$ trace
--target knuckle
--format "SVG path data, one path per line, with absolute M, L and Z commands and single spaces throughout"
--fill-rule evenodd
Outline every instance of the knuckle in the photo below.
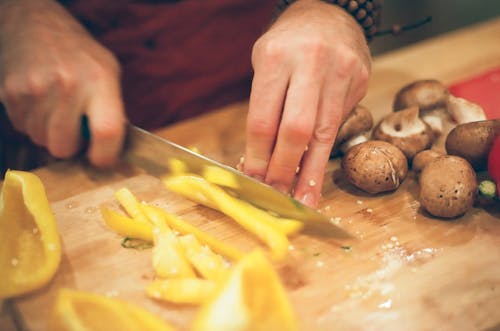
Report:
M 314 130 L 313 135 L 313 140 L 321 144 L 329 144 L 333 143 L 337 133 L 337 128 L 331 125 L 320 125 Z
M 309 124 L 308 121 L 297 121 L 291 125 L 287 125 L 284 129 L 284 137 L 285 139 L 298 144 L 300 143 L 304 145 L 309 141 L 312 133 L 312 125 Z
M 77 85 L 77 81 L 76 76 L 73 72 L 68 69 L 64 68 L 60 68 L 60 69 L 53 73 L 53 85 L 57 86 L 60 91 L 68 93 L 68 92 L 72 92 L 76 89 Z
M 357 55 L 349 48 L 343 47 L 339 50 L 339 55 L 337 59 L 337 66 L 338 70 L 337 74 L 342 77 L 349 77 L 357 66 L 360 61 Z
M 253 120 L 249 118 L 250 119 L 248 127 L 248 134 L 251 136 L 257 136 L 263 138 L 269 138 L 274 136 L 275 129 L 273 125 L 268 121 L 261 119 L 253 119 Z
M 270 66 L 277 64 L 283 59 L 285 52 L 284 46 L 280 41 L 261 38 L 254 45 L 252 52 L 252 62 L 254 65 L 260 62 L 262 62 Z
M 317 62 L 321 62 L 325 61 L 328 57 L 330 53 L 330 46 L 323 39 L 319 38 L 314 38 L 306 41 L 302 48 L 306 49 L 306 54 L 310 55 L 310 59 Z

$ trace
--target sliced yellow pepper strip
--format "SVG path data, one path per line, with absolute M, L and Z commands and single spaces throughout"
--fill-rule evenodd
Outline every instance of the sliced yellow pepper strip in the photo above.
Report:
M 178 175 L 186 173 L 188 171 L 187 166 L 184 162 L 178 159 L 174 158 L 170 158 L 168 161 L 168 166 L 171 173 L 175 175 Z
M 207 246 L 202 246 L 196 238 L 192 235 L 185 235 L 178 238 L 187 258 L 191 263 L 195 269 L 199 272 L 201 276 L 207 279 L 217 281 L 223 279 L 227 276 L 229 268 L 229 264 L 225 262 L 221 256 L 215 253 Z
M 101 214 L 107 226 L 111 229 L 117 233 L 122 236 L 145 240 L 146 241 L 153 242 L 153 226 L 148 222 L 139 222 L 133 219 L 114 211 L 108 208 L 101 208 Z
M 200 230 L 194 226 L 158 207 L 149 205 L 143 205 L 144 210 L 147 210 L 148 215 L 152 215 L 156 209 L 156 216 L 163 214 L 163 220 L 172 228 L 182 234 L 192 234 L 202 243 L 208 245 L 213 251 L 226 257 L 232 260 L 238 260 L 245 254 L 237 249 Z
M 146 290 L 147 295 L 152 298 L 173 303 L 192 304 L 200 304 L 207 301 L 208 299 L 212 297 L 216 289 L 216 283 L 210 280 L 195 278 L 174 278 L 176 279 L 156 280 L 147 285 Z
M 152 253 L 152 259 L 153 267 L 157 276 L 163 278 L 186 278 L 195 277 L 195 273 L 184 253 L 183 249 L 176 236 L 172 231 L 166 231 L 166 226 L 162 227 L 156 227 L 153 232 L 155 245 L 154 245 Z
M 129 189 L 124 187 L 115 192 L 115 197 L 128 214 L 134 219 L 141 222 L 148 222 L 148 218 L 144 215 L 140 206 L 141 205 L 135 196 Z
M 174 331 L 174 329 L 161 319 L 140 307 L 121 300 L 110 298 L 95 294 L 66 289 L 61 289 L 58 294 L 51 314 L 49 330 L 54 331 L 106 331 L 110 330 L 131 331 L 143 330 L 144 331 Z
M 48 283 L 57 271 L 61 257 L 61 244 L 55 218 L 49 204 L 43 184 L 37 176 L 31 173 L 22 171 L 7 171 L 3 185 L 0 200 L 0 300 L 26 293 L 41 287 Z
M 158 209 L 152 208 L 145 204 L 141 204 L 140 207 L 146 216 L 155 226 L 153 231 L 154 243 L 152 259 L 154 268 L 156 275 L 162 278 L 181 277 L 195 277 L 195 273 L 191 266 L 189 261 L 186 257 L 182 246 L 179 242 L 177 237 L 164 220 L 164 215 Z
M 213 166 L 204 166 L 202 176 L 208 181 L 214 184 L 231 188 L 239 188 L 239 184 L 237 180 L 233 174 L 227 170 L 219 167 Z
M 251 205 L 246 202 L 233 197 L 227 193 L 221 188 L 205 180 L 201 177 L 193 175 L 180 175 L 178 176 L 168 177 L 162 180 L 168 188 L 173 191 L 183 195 L 200 203 L 204 204 L 202 200 L 197 200 L 197 191 L 201 192 L 211 202 L 206 206 L 210 207 L 215 204 L 217 209 L 233 219 L 243 227 L 255 235 L 270 247 L 271 251 L 271 256 L 276 260 L 282 260 L 287 254 L 289 243 L 288 238 L 274 225 L 260 219 L 261 213 L 252 213 Z M 195 188 L 195 190 L 186 190 L 185 187 Z
M 293 331 L 298 329 L 297 322 L 292 309 L 280 280 L 273 267 L 267 260 L 262 252 L 258 250 L 247 255 L 234 266 L 228 278 L 209 301 L 203 305 L 195 320 L 192 331 L 199 331 L 228 330 L 235 331 L 261 331 L 274 330 Z

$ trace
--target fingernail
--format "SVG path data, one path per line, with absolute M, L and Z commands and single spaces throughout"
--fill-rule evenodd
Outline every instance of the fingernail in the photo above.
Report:
M 275 188 L 277 190 L 281 192 L 286 194 L 289 193 L 289 188 L 282 184 L 272 184 L 271 186 Z
M 314 194 L 311 192 L 307 192 L 303 197 L 299 199 L 300 202 L 306 205 L 311 207 L 315 207 L 316 201 L 315 203 Z

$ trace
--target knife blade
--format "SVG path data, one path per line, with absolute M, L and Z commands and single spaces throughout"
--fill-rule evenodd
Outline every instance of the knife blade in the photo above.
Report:
M 352 238 L 350 234 L 338 226 L 331 223 L 329 218 L 315 210 L 301 203 L 295 199 L 233 168 L 194 152 L 189 149 L 158 136 L 131 124 L 127 124 L 127 131 L 124 152 L 124 158 L 130 162 L 142 168 L 147 172 L 157 177 L 161 177 L 170 173 L 169 160 L 178 159 L 186 165 L 189 172 L 203 176 L 203 172 L 206 167 L 217 167 L 232 174 L 237 183 L 236 187 L 231 187 L 231 191 L 235 192 L 240 198 L 262 209 L 276 213 L 283 217 L 292 218 L 304 222 L 305 227 L 321 234 L 338 238 Z

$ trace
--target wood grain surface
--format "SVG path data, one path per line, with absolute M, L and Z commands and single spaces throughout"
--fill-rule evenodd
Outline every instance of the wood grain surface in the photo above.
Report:
M 326 174 L 320 210 L 337 221 L 356 238 L 346 241 L 305 234 L 294 236 L 288 260 L 276 266 L 304 330 L 499 330 L 500 324 L 500 204 L 476 207 L 461 218 L 446 221 L 432 218 L 422 211 L 417 200 L 418 184 L 412 171 L 397 192 L 372 196 L 363 193 L 346 182 L 337 160 L 331 160 Z M 161 304 L 145 297 L 143 289 L 152 276 L 151 250 L 139 251 L 121 248 L 119 238 L 105 227 L 96 208 L 104 204 L 114 204 L 112 194 L 118 187 L 127 186 L 143 200 L 151 202 L 178 214 L 209 232 L 247 251 L 259 243 L 220 213 L 194 204 L 166 190 L 158 180 L 125 163 L 111 171 L 100 171 L 93 169 L 80 160 L 52 164 L 36 171 L 44 183 L 57 218 L 63 242 L 64 253 L 61 267 L 52 283 L 39 291 L 15 300 L 12 306 L 22 327 L 30 331 L 46 330 L 47 313 L 57 287 L 67 286 L 126 299 L 159 314 L 181 330 L 188 330 L 196 307 Z M 500 18 L 490 22 L 441 36 L 376 58 L 373 63 L 373 74 L 368 93 L 362 103 L 372 111 L 376 120 L 390 111 L 394 94 L 403 85 L 416 79 L 435 78 L 449 84 L 465 79 L 500 65 Z M 159 131 L 159 134 L 187 147 L 196 146 L 205 155 L 234 166 L 243 152 L 246 104 L 242 103 Z

